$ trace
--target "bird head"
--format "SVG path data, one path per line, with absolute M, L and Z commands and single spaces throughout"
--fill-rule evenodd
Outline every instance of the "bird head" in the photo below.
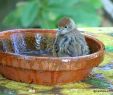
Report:
M 76 26 L 74 22 L 71 18 L 67 17 L 63 17 L 65 18 L 61 18 L 58 23 L 58 28 L 57 32 L 59 35 L 63 35 L 67 33 L 68 33 L 75 28 L 76 28 Z

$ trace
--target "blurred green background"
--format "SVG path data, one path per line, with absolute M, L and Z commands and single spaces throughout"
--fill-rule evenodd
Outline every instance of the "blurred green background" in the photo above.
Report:
M 47 29 L 51 28 L 53 29 L 57 27 L 57 21 L 62 17 L 67 16 L 73 18 L 78 27 L 89 27 L 112 26 L 113 24 L 110 16 L 105 12 L 104 7 L 101 1 L 102 0 L 0 0 L 0 30 L 3 30 L 17 28 L 47 28 Z

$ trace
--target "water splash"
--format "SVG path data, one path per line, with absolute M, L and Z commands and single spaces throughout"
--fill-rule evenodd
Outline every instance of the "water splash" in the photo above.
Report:
M 31 56 L 49 56 L 48 53 L 49 55 L 49 51 L 43 50 L 39 50 L 35 51 L 37 50 L 33 51 L 34 50 L 31 51 L 23 52 L 22 55 Z
M 36 40 L 35 46 L 37 50 L 40 50 L 41 49 L 41 45 L 42 37 L 40 34 L 36 34 L 35 37 L 35 42 Z
M 20 54 L 23 52 L 27 51 L 26 46 L 25 38 L 23 34 L 21 33 L 16 33 L 11 35 L 11 40 L 13 45 L 14 51 L 15 53 Z
M 32 36 L 33 35 L 27 35 L 27 33 L 25 34 L 26 33 L 22 33 L 18 32 L 20 33 L 14 33 L 10 35 L 10 40 L 9 38 L 7 39 L 0 39 L 0 51 L 7 52 L 11 52 L 23 55 L 30 56 L 50 56 L 48 57 L 52 56 L 52 47 L 51 49 L 53 42 L 52 44 L 53 39 L 51 38 L 48 37 L 50 36 L 44 36 L 38 33 L 36 33 L 36 34 Z

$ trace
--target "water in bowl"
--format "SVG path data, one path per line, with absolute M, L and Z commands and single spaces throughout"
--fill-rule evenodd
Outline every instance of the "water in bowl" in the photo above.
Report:
M 30 56 L 52 56 L 53 52 L 52 54 L 53 39 L 47 35 L 42 35 L 38 33 L 36 33 L 29 35 L 26 33 L 14 33 L 10 35 L 10 39 L 1 39 L 0 42 L 0 51 L 7 52 L 15 53 L 18 54 Z

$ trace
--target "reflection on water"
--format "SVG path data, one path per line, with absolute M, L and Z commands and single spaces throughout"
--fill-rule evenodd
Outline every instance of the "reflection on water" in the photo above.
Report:
M 26 33 L 14 33 L 12 34 L 11 34 L 9 38 L 5 39 L 0 39 L 0 51 L 7 52 L 12 52 L 18 54 L 33 56 L 52 56 L 52 55 L 53 39 L 54 38 L 52 38 L 47 35 L 42 36 L 41 34 L 37 33 L 32 34 L 31 32 L 31 35 L 27 35 Z
M 43 50 L 39 50 L 35 51 L 30 51 L 22 52 L 23 55 L 34 56 L 49 56 L 49 51 Z

